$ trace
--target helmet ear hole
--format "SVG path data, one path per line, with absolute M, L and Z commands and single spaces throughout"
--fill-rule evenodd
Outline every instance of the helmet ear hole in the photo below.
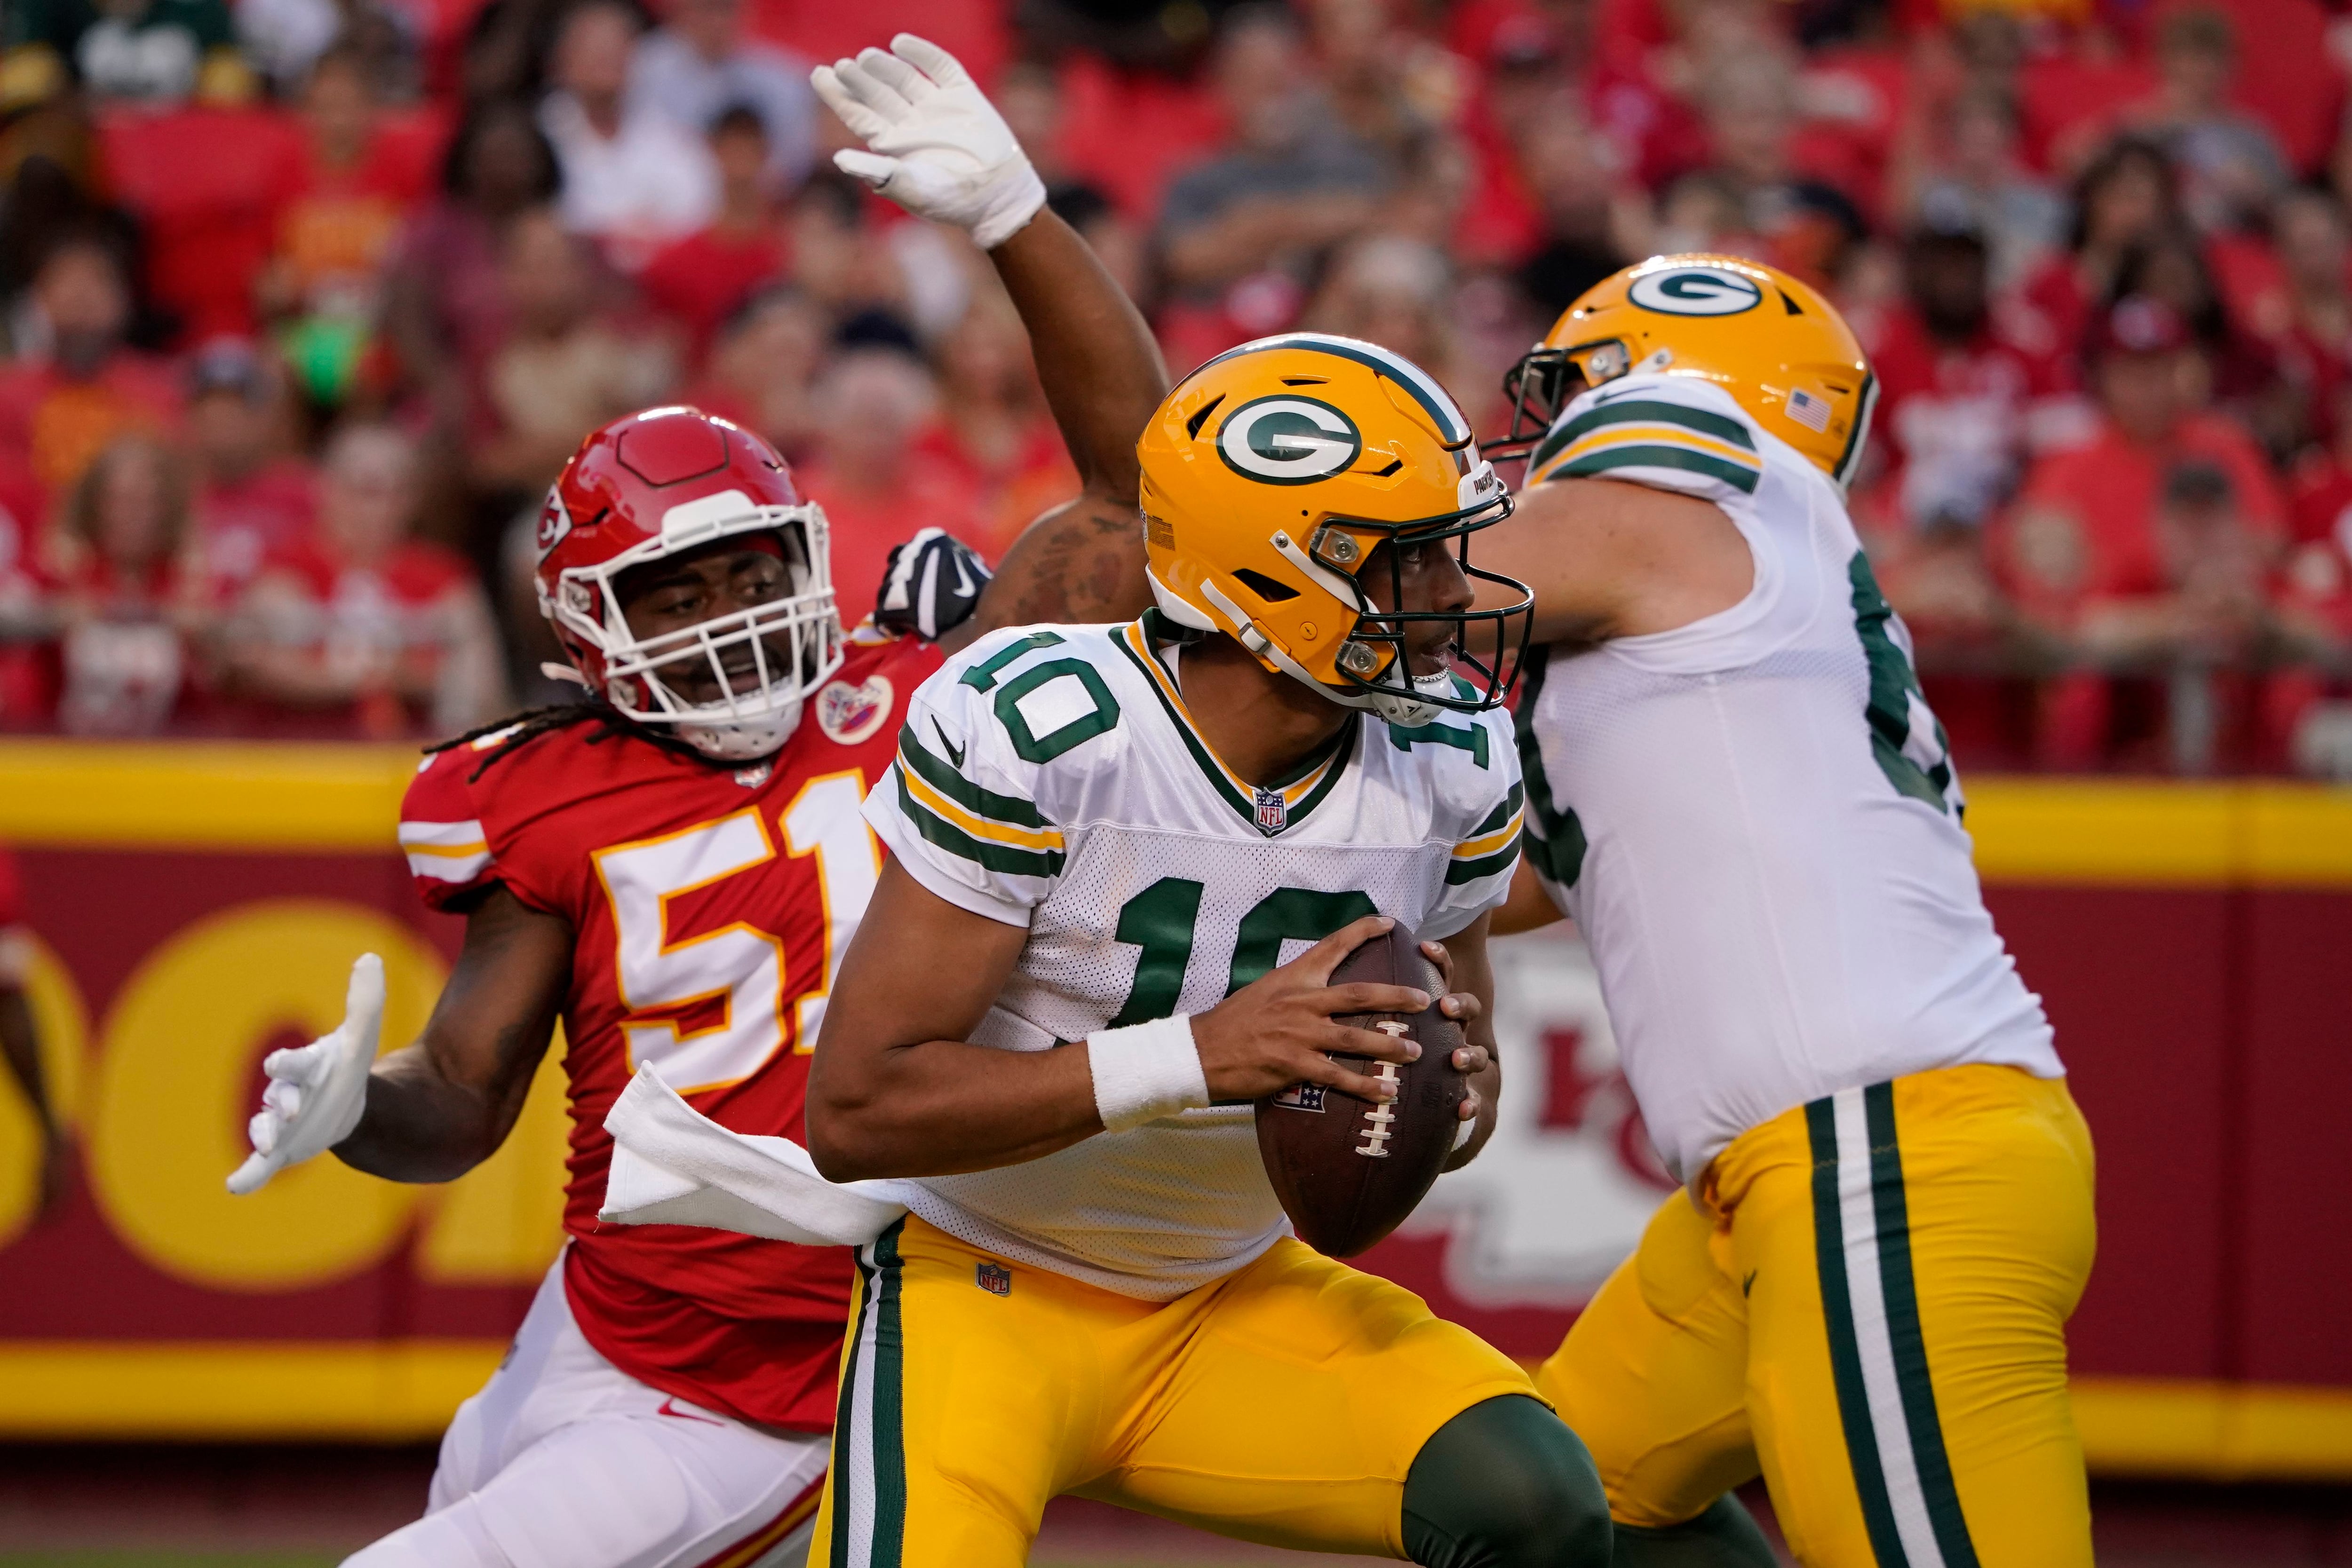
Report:
M 1298 591 L 1266 575 L 1248 568 L 1234 570 L 1234 578 L 1266 603 L 1277 603 L 1298 597 Z

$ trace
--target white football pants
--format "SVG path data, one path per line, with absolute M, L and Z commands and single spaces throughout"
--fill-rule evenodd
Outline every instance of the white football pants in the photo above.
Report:
M 343 1568 L 799 1568 L 806 1560 L 811 1529 L 828 1460 L 829 1438 L 757 1428 L 664 1394 L 627 1375 L 590 1347 L 568 1306 L 560 1258 L 542 1283 L 505 1361 L 485 1387 L 460 1406 L 442 1442 L 425 1517 L 347 1559 Z

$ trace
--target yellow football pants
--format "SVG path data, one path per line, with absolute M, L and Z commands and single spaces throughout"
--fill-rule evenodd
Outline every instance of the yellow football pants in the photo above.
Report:
M 1761 1470 L 1790 1549 L 1808 1568 L 2083 1568 L 2092 1562 L 2084 1470 L 2067 1393 L 2063 1327 L 2084 1288 L 2094 1253 L 2093 1155 L 2088 1132 L 2064 1085 L 2005 1067 L 1973 1065 L 1923 1073 L 1815 1101 L 1748 1131 L 1713 1161 L 1700 1185 L 1704 1207 L 1677 1193 L 1654 1217 L 1635 1254 L 1610 1278 L 1537 1381 L 1593 1454 L 1619 1521 L 1654 1527 L 1679 1523 Z
M 1454 1416 L 1493 1396 L 1536 1392 L 1518 1365 L 1397 1286 L 1320 1256 L 1290 1238 L 1238 1272 L 1163 1304 L 1139 1301 L 977 1249 L 910 1216 L 859 1253 L 859 1284 L 843 1360 L 834 1460 L 811 1551 L 811 1568 L 1021 1568 L 1048 1499 L 1072 1491 L 1256 1542 L 1401 1557 L 1403 1481 L 1421 1446 Z

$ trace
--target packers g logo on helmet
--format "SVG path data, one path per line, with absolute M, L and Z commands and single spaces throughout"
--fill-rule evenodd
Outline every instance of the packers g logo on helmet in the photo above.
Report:
M 1672 315 L 1711 317 L 1734 315 L 1754 308 L 1762 302 L 1762 292 L 1752 280 L 1721 267 L 1687 267 L 1651 273 L 1634 279 L 1627 293 L 1632 303 L 1643 309 Z
M 1570 403 L 1587 391 L 1627 375 L 1658 374 L 1703 380 L 1723 389 L 1764 430 L 1793 448 L 1842 488 L 1852 480 L 1864 455 L 1877 389 L 1866 356 L 1851 329 L 1829 301 L 1798 277 L 1763 264 L 1727 255 L 1690 254 L 1653 257 L 1619 271 L 1580 297 L 1507 376 L 1504 390 L 1514 404 L 1511 429 L 1504 441 L 1488 444 L 1489 455 L 1501 460 L 1531 453 Z
M 1525 585 L 1470 566 L 1465 536 L 1508 516 L 1513 504 L 1451 395 L 1421 367 L 1381 346 L 1352 339 L 1297 331 L 1245 343 L 1200 366 L 1171 390 L 1137 443 L 1149 580 L 1163 620 L 1195 632 L 1230 635 L 1268 669 L 1305 683 L 1328 700 L 1409 727 L 1433 722 L 1441 710 L 1482 711 L 1505 700 L 1529 623 L 1532 597 Z M 1448 601 L 1409 610 L 1408 570 L 1428 570 L 1431 552 L 1448 551 L 1487 607 Z
M 1346 470 L 1362 452 L 1362 434 L 1343 411 L 1322 400 L 1279 393 L 1255 399 L 1236 406 L 1219 427 L 1216 443 L 1220 457 L 1235 472 L 1261 483 L 1288 486 L 1312 483 Z

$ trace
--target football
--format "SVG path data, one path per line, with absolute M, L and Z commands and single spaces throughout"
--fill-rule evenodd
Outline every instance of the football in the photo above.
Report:
M 1430 1009 L 1415 1014 L 1338 1015 L 1342 1024 L 1414 1039 L 1423 1047 L 1420 1060 L 1404 1065 L 1345 1055 L 1333 1059 L 1353 1071 L 1398 1079 L 1400 1096 L 1383 1106 L 1318 1084 L 1298 1083 L 1257 1103 L 1255 1128 L 1270 1183 L 1302 1241 L 1328 1256 L 1345 1259 L 1365 1251 L 1391 1232 L 1425 1196 L 1453 1148 L 1469 1078 L 1452 1066 L 1451 1056 L 1463 1041 L 1460 1028 L 1438 1011 L 1433 998 Z M 1420 987 L 1435 998 L 1444 991 L 1440 972 L 1420 951 L 1415 936 L 1399 926 L 1363 943 L 1342 960 L 1330 977 L 1330 985 L 1365 982 Z

